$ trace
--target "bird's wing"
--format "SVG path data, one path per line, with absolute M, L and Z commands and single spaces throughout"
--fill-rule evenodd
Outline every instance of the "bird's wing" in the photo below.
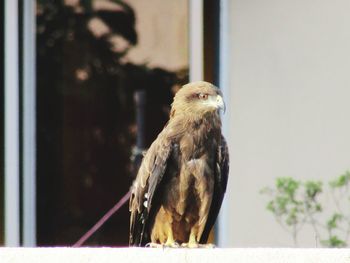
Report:
M 219 212 L 226 190 L 228 180 L 229 168 L 229 154 L 227 144 L 225 138 L 221 135 L 221 143 L 219 146 L 217 154 L 215 176 L 215 180 L 213 197 L 210 209 L 208 215 L 208 217 L 205 228 L 202 235 L 200 239 L 200 243 L 206 243 L 210 232 L 215 222 Z
M 130 213 L 131 211 L 129 244 L 139 246 L 150 238 L 145 236 L 145 227 L 147 223 L 149 213 L 150 213 L 153 203 L 153 198 L 164 175 L 167 167 L 168 160 L 173 148 L 172 142 L 167 135 L 166 128 L 159 135 L 155 141 L 153 142 L 142 161 L 138 174 L 133 184 L 132 189 L 129 206 Z

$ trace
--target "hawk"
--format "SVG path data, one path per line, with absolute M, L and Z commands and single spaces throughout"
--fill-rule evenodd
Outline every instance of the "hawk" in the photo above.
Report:
M 209 82 L 199 81 L 184 85 L 175 95 L 168 122 L 157 138 L 151 145 L 143 159 L 136 178 L 132 185 L 129 206 L 131 214 L 129 244 L 133 246 L 144 246 L 148 244 L 153 247 L 161 246 L 176 247 L 196 247 L 205 246 L 211 229 L 215 222 L 221 206 L 226 188 L 228 178 L 229 162 L 228 149 L 224 138 L 221 133 L 220 109 L 225 110 L 225 105 L 220 90 Z

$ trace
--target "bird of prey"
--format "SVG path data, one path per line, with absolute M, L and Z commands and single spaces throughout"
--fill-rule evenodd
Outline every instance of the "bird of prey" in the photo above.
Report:
M 209 82 L 199 81 L 184 85 L 175 95 L 170 114 L 170 119 L 155 141 L 151 145 L 144 157 L 136 178 L 132 185 L 129 209 L 131 213 L 129 242 L 130 246 L 143 246 L 148 245 L 152 247 L 164 246 L 169 247 L 200 247 L 205 246 L 211 229 L 216 221 L 226 189 L 228 177 L 229 163 L 228 149 L 224 138 L 221 133 L 220 109 L 224 110 L 225 106 L 220 90 Z

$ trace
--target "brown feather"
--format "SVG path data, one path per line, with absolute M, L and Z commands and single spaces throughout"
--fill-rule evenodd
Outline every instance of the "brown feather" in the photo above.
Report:
M 180 243 L 187 242 L 191 232 L 195 235 L 197 242 L 206 242 L 207 236 L 215 221 L 226 188 L 228 169 L 216 169 L 227 164 L 221 163 L 223 158 L 221 147 L 223 141 L 221 133 L 221 125 L 220 116 L 214 101 L 220 94 L 219 90 L 211 84 L 206 82 L 196 82 L 185 85 L 174 97 L 169 122 L 148 150 L 143 160 L 137 176 L 133 184 L 129 207 L 131 212 L 130 227 L 130 245 L 144 245 L 149 242 L 164 244 L 171 234 L 175 241 Z M 224 154 L 228 157 L 227 150 Z

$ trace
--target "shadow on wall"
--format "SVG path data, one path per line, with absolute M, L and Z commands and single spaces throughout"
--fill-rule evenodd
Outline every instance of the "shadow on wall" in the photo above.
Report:
M 132 46 L 137 45 L 137 34 L 135 30 L 135 15 L 132 8 L 121 1 L 68 1 L 40 0 L 37 4 L 37 176 L 38 246 L 71 245 L 86 231 L 128 190 L 133 178 L 130 157 L 137 130 L 135 123 L 135 109 L 133 95 L 136 90 L 145 89 L 147 96 L 145 137 L 146 145 L 150 144 L 167 121 L 169 106 L 172 100 L 174 88 L 187 81 L 187 68 L 180 72 L 170 72 L 160 68 L 151 69 L 144 65 L 136 65 L 122 60 Z M 121 211 L 108 222 L 88 241 L 85 245 L 127 245 L 128 239 L 129 211 L 125 205 Z M 103 2 L 112 4 L 102 7 L 94 2 Z

